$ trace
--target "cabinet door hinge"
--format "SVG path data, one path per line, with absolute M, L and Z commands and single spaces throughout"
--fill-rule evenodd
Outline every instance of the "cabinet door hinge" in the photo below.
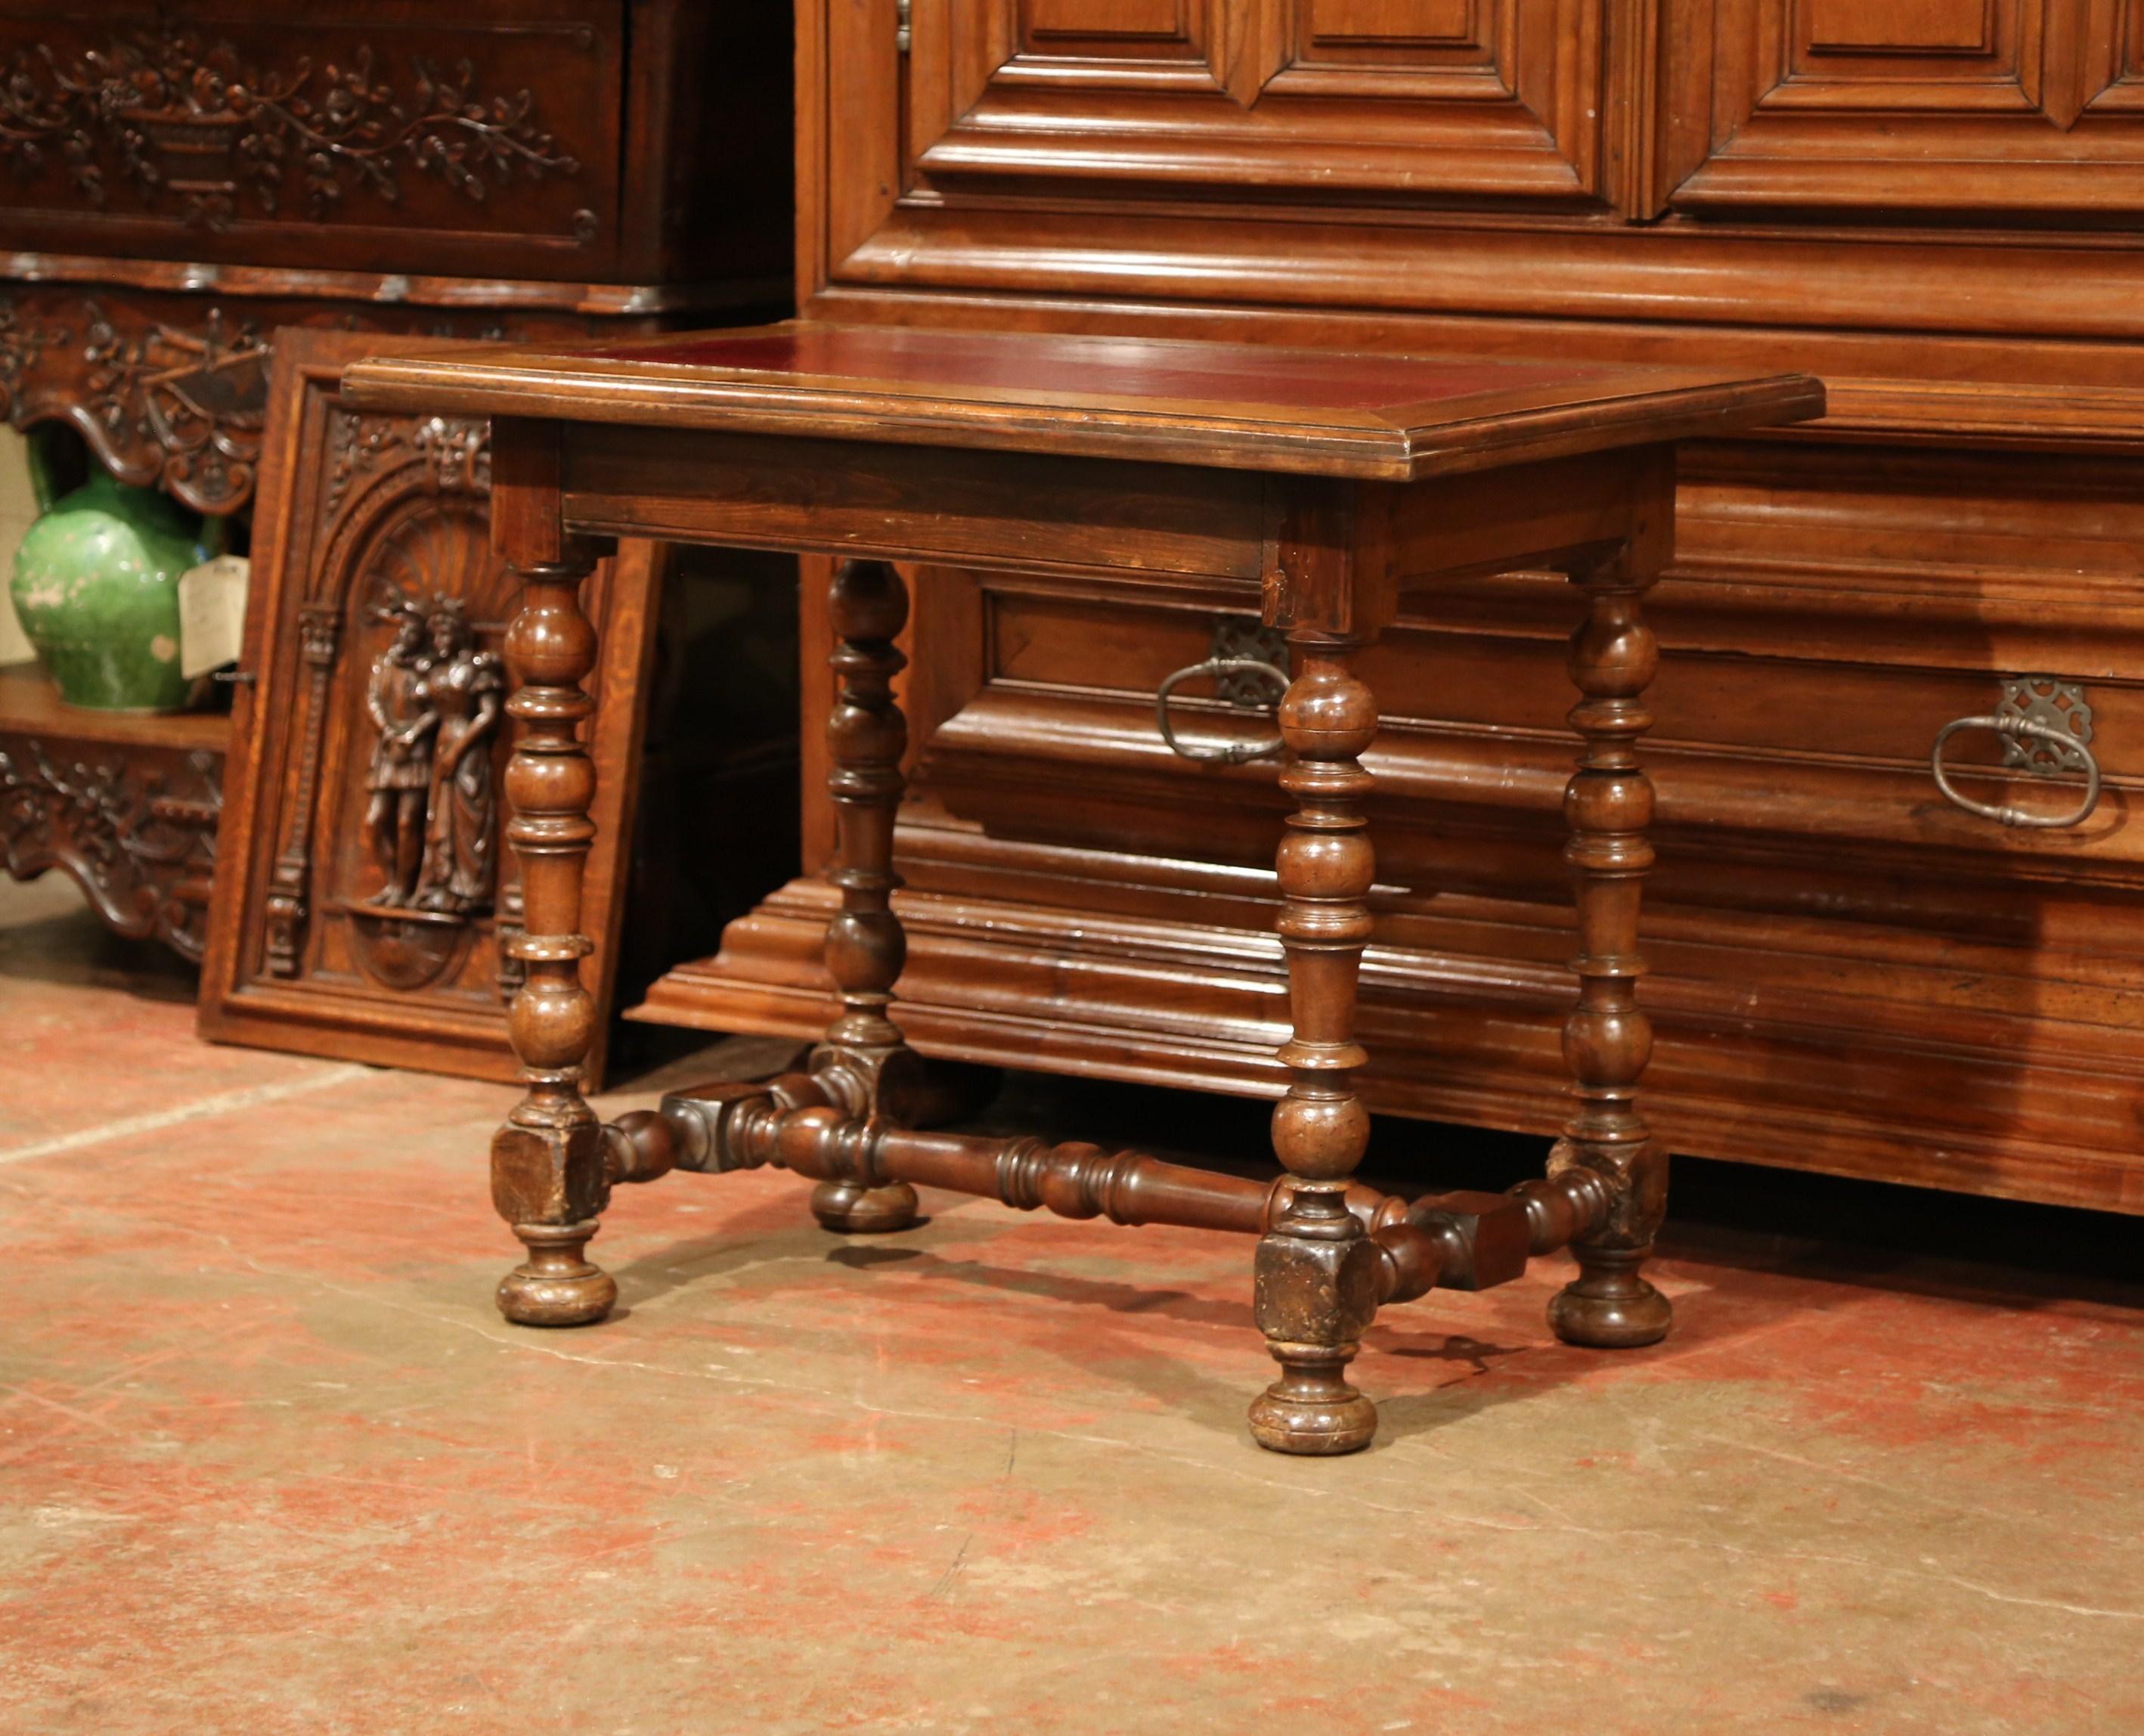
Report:
M 905 56 L 911 51 L 912 42 L 911 20 L 912 0 L 896 0 L 896 12 L 897 21 L 896 44 L 898 52 Z

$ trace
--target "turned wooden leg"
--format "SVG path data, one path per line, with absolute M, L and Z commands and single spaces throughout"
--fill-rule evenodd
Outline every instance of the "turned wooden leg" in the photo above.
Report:
M 525 590 L 504 645 L 515 691 L 507 705 L 520 727 L 504 782 L 510 812 L 504 834 L 520 866 L 524 928 L 508 945 L 526 967 L 525 980 L 512 1002 L 509 1030 L 527 1089 L 491 1146 L 494 1203 L 528 1248 L 528 1259 L 501 1281 L 496 1300 L 508 1320 L 527 1325 L 568 1326 L 601 1320 L 616 1300 L 615 1281 L 584 1257 L 608 1196 L 602 1128 L 581 1094 L 580 1065 L 593 1036 L 595 1005 L 579 980 L 579 963 L 592 945 L 579 931 L 583 865 L 593 839 L 593 766 L 576 732 L 594 705 L 580 684 L 595 664 L 596 632 L 579 606 L 578 588 L 593 561 L 578 552 L 564 562 L 519 568 Z
M 830 791 L 836 813 L 837 856 L 827 878 L 841 894 L 841 906 L 827 927 L 825 957 L 842 1007 L 812 1059 L 812 1072 L 835 1104 L 851 1114 L 905 1123 L 921 1088 L 921 1065 L 888 1013 L 905 960 L 905 935 L 890 900 L 900 881 L 892 867 L 895 824 L 904 786 L 901 767 L 907 728 L 891 684 L 906 661 L 892 642 L 906 621 L 909 598 L 898 571 L 881 560 L 851 560 L 837 564 L 829 592 L 838 694 L 829 722 Z M 874 1188 L 829 1179 L 814 1188 L 811 1208 L 826 1228 L 854 1233 L 904 1229 L 916 1219 L 917 1196 L 906 1182 Z
M 1572 871 L 1578 918 L 1580 997 L 1564 1028 L 1563 1049 L 1576 1085 L 1577 1108 L 1550 1159 L 1551 1175 L 1581 1165 L 1607 1182 L 1610 1200 L 1602 1229 L 1572 1244 L 1581 1273 L 1551 1302 L 1550 1324 L 1561 1338 L 1575 1344 L 1607 1348 L 1657 1342 L 1670 1326 L 1670 1302 L 1640 1272 L 1665 1212 L 1668 1166 L 1635 1104 L 1635 1087 L 1651 1055 L 1650 1024 L 1637 1003 L 1636 984 L 1645 968 L 1638 950 L 1640 891 L 1655 854 L 1645 834 L 1653 812 L 1653 788 L 1636 759 L 1636 742 L 1652 722 L 1642 697 L 1657 667 L 1657 643 L 1642 614 L 1642 598 L 1652 578 L 1615 564 L 1576 578 L 1586 593 L 1587 615 L 1571 640 L 1571 675 L 1584 697 L 1569 715 L 1585 746 L 1564 802 L 1571 834 L 1565 854 Z
M 1372 925 L 1365 899 L 1373 880 L 1373 856 L 1361 807 L 1371 781 L 1357 759 L 1376 735 L 1377 712 L 1372 692 L 1349 672 L 1355 644 L 1299 630 L 1292 638 L 1298 672 L 1280 706 L 1280 726 L 1292 756 L 1279 781 L 1297 804 L 1278 854 L 1278 876 L 1284 902 L 1278 923 L 1288 963 L 1293 1035 L 1278 1053 L 1293 1079 L 1272 1122 L 1276 1153 L 1298 1184 L 1255 1253 L 1255 1314 L 1283 1373 L 1250 1406 L 1250 1429 L 1261 1446 L 1293 1454 L 1339 1454 L 1367 1446 L 1377 1427 L 1376 1406 L 1347 1382 L 1346 1371 L 1375 1312 L 1379 1270 L 1378 1250 L 1347 1204 L 1347 1183 L 1367 1144 L 1370 1119 L 1353 1087 L 1366 1056 L 1353 1034 L 1360 954 Z

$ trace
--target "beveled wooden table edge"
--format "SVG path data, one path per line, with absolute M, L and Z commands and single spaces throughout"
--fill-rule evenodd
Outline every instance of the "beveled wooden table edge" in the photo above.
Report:
M 1159 376 L 1180 374 L 1187 360 L 1405 370 L 1493 370 L 1502 383 L 1431 401 L 1395 394 L 1387 404 L 1302 404 L 1279 391 L 1202 397 L 1143 392 L 1133 409 L 1118 394 L 1065 386 L 1013 388 L 946 370 L 934 390 L 860 372 L 823 373 L 802 382 L 792 371 L 700 365 L 645 351 L 686 353 L 679 340 L 505 349 L 474 345 L 424 360 L 381 358 L 347 370 L 342 391 L 354 406 L 792 436 L 802 419 L 816 435 L 903 444 L 1055 454 L 1374 481 L 1405 482 L 1633 444 L 1724 434 L 1821 415 L 1826 405 L 1824 384 L 1809 375 L 1748 376 L 1658 366 L 1579 364 L 1562 370 L 1466 355 L 1383 355 L 1183 340 L 1033 340 L 991 334 L 1008 345 L 1053 345 L 1076 367 L 1080 340 L 1115 360 L 1152 355 Z M 721 335 L 740 341 L 839 336 L 887 330 L 793 320 Z M 914 332 L 922 349 L 936 334 Z

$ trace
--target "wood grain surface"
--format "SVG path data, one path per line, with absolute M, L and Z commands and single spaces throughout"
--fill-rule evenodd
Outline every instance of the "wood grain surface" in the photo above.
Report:
M 888 330 L 793 322 L 745 331 L 622 344 L 459 352 L 417 366 L 389 359 L 352 367 L 343 388 L 353 405 L 441 413 L 480 414 L 1139 459 L 1150 462 L 1402 481 L 1510 463 L 1775 424 L 1822 414 L 1823 387 L 1811 376 L 1448 357 L 1392 357 L 1193 341 Z

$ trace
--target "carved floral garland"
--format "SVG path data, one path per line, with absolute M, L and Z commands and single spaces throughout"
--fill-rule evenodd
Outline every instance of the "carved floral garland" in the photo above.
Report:
M 480 203 L 515 176 L 578 176 L 582 165 L 534 122 L 534 97 L 528 89 L 487 99 L 475 93 L 474 66 L 464 59 L 445 77 L 434 62 L 415 60 L 414 90 L 404 98 L 375 77 L 372 50 L 360 46 L 348 67 L 325 66 L 317 82 L 307 58 L 284 73 L 244 67 L 228 42 L 206 47 L 194 33 L 170 27 L 122 37 L 65 66 L 47 46 L 18 52 L 0 85 L 0 153 L 22 181 L 34 180 L 57 159 L 85 201 L 101 209 L 112 197 L 110 168 L 152 210 L 175 198 L 188 225 L 220 231 L 233 225 L 241 190 L 265 216 L 277 215 L 290 162 L 301 165 L 306 215 L 318 221 L 335 216 L 350 186 L 365 187 L 391 206 L 402 196 L 398 170 L 411 165 Z M 593 239 L 593 217 L 583 212 L 576 219 L 581 240 Z
M 186 770 L 192 794 L 172 795 L 161 770 L 136 771 L 119 759 L 65 766 L 53 761 L 40 742 L 17 740 L 0 751 L 0 861 L 17 878 L 29 878 L 55 866 L 72 873 L 116 928 L 141 937 L 154 933 L 191 960 L 202 954 L 204 908 L 176 896 L 176 882 L 189 875 L 205 881 L 214 864 L 216 829 L 221 806 L 220 756 L 200 751 L 188 756 Z

